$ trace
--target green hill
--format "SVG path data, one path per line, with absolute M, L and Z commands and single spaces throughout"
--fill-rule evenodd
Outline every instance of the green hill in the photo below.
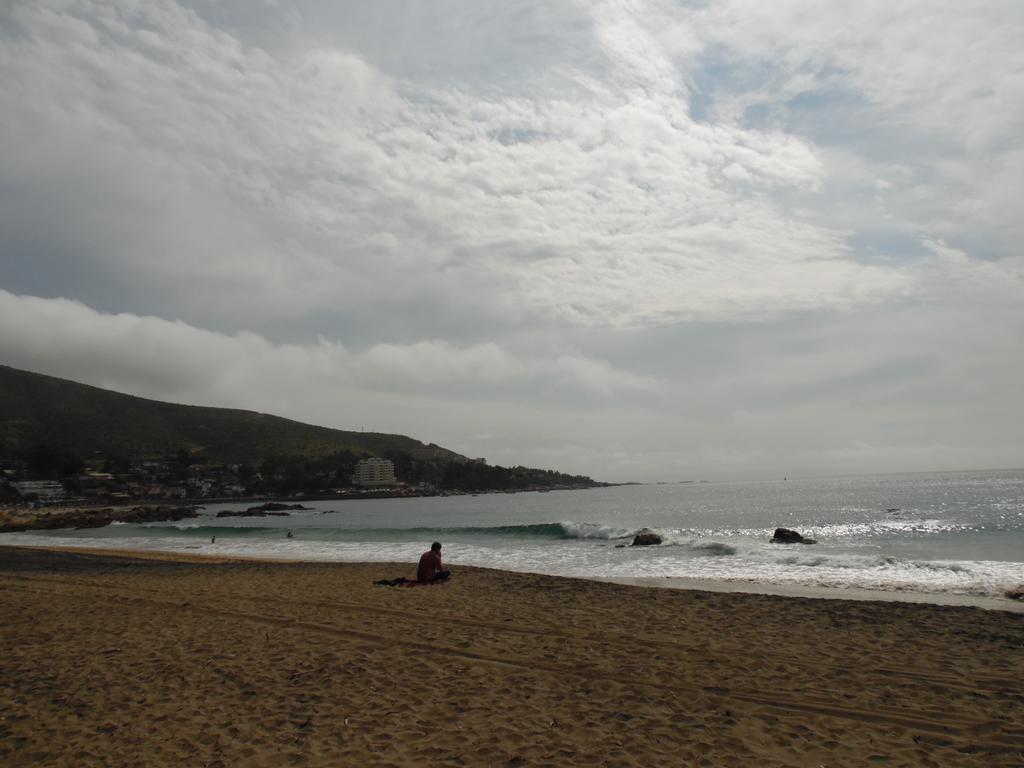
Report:
M 244 410 L 178 405 L 126 395 L 62 379 L 0 366 L 0 459 L 13 459 L 40 445 L 58 446 L 86 458 L 97 453 L 134 457 L 155 457 L 172 455 L 181 448 L 196 451 L 213 460 L 228 462 L 255 462 L 267 457 L 282 456 L 317 458 L 344 450 L 375 455 L 388 451 L 410 452 L 428 448 L 423 443 L 402 435 L 345 431 L 313 426 L 283 418 Z M 432 452 L 440 456 L 463 457 L 435 446 Z

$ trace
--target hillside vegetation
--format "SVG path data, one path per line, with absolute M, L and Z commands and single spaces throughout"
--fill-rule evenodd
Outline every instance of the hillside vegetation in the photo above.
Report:
M 57 446 L 85 457 L 98 453 L 136 458 L 172 455 L 183 448 L 222 462 L 257 462 L 276 455 L 314 459 L 344 452 L 375 455 L 410 451 L 426 447 L 421 442 L 402 435 L 345 431 L 310 425 L 275 416 L 241 410 L 171 404 L 123 394 L 57 378 L 0 366 L 0 458 L 16 458 L 40 445 Z M 461 455 L 441 450 L 455 460 Z

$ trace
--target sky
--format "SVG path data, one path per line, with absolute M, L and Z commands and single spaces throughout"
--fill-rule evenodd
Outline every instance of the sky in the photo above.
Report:
M 608 481 L 747 479 L 1024 466 L 1024 5 L 1014 0 L 875 1 L 479 0 L 2 0 L 0 21 L 0 363 L 159 400 L 256 410 L 329 427 L 404 434 L 497 464 L 551 468 Z

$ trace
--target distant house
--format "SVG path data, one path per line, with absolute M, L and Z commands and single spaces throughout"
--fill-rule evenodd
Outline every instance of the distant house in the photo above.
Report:
M 377 457 L 361 460 L 357 463 L 353 477 L 353 484 L 362 487 L 384 487 L 396 485 L 397 480 L 394 469 L 394 463 L 390 460 Z

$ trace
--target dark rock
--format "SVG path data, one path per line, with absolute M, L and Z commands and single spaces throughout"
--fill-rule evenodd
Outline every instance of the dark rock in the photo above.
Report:
M 814 544 L 816 540 L 805 538 L 799 533 L 795 531 L 783 528 L 776 528 L 770 543 L 779 544 L 791 544 L 795 543 L 806 544 Z
M 114 518 L 113 510 L 109 508 L 98 510 L 79 510 L 67 512 L 56 512 L 42 517 L 27 525 L 26 529 L 55 529 L 68 528 L 81 529 L 103 527 L 113 522 Z
M 658 534 L 650 530 L 645 528 L 635 535 L 632 544 L 634 546 L 644 546 L 659 545 L 663 543 L 663 538 Z
M 290 513 L 281 511 L 267 511 L 257 507 L 239 511 L 225 510 L 217 513 L 216 517 L 220 518 L 235 517 L 255 517 L 278 516 L 289 516 Z
M 181 507 L 155 506 L 157 507 L 135 507 L 125 514 L 114 516 L 120 521 L 132 523 L 168 521 L 175 521 L 197 517 L 200 507 L 189 506 Z
M 82 529 L 104 527 L 116 521 L 131 523 L 173 521 L 197 517 L 199 507 L 138 506 L 128 510 L 116 510 L 111 508 L 58 510 L 33 518 L 21 520 L 0 527 L 0 532 L 31 530 L 47 530 L 71 528 Z
M 1005 592 L 1005 596 L 1011 599 L 1017 600 L 1024 601 L 1024 584 L 1022 584 L 1010 589 Z
M 311 509 L 299 504 L 287 504 L 279 502 L 267 502 L 260 505 L 251 507 L 243 511 L 231 511 L 227 510 L 217 513 L 216 517 L 254 517 L 277 516 L 288 516 L 289 512 L 286 510 L 306 510 Z

